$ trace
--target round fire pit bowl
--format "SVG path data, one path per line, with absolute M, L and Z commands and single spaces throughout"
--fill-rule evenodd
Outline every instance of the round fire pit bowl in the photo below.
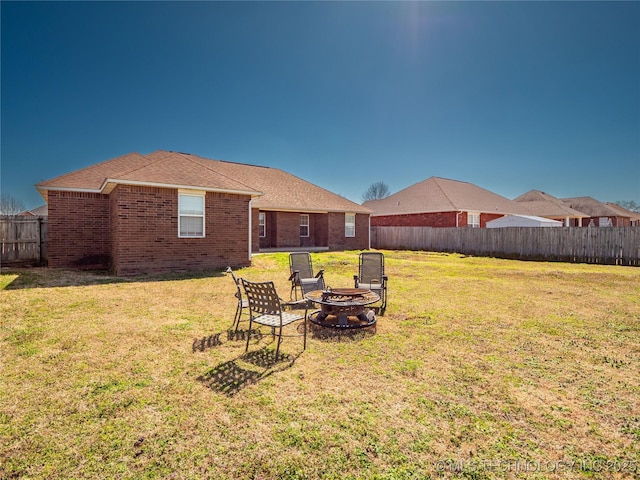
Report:
M 369 290 L 353 288 L 340 288 L 312 291 L 305 295 L 308 300 L 320 305 L 321 309 L 310 314 L 308 320 L 320 326 L 344 329 L 368 327 L 376 323 L 377 319 L 373 309 L 369 309 L 365 306 L 379 301 L 379 295 Z

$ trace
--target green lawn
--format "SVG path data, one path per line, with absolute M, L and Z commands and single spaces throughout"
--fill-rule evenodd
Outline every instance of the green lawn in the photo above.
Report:
M 219 272 L 199 276 L 119 278 L 101 274 L 41 269 L 1 270 L 0 291 L 0 478 L 160 478 L 281 479 L 566 478 L 640 478 L 640 268 L 527 262 L 405 251 L 386 251 L 390 306 L 375 328 L 347 334 L 312 329 L 305 353 L 300 338 L 283 339 L 284 359 L 274 363 L 270 336 L 254 340 L 245 355 L 243 339 L 227 336 L 235 308 L 233 280 Z M 236 272 L 249 280 L 274 280 L 282 297 L 289 297 L 287 254 L 267 254 L 254 257 L 253 266 Z M 352 286 L 358 252 L 313 253 L 315 269 L 324 268 L 328 286 Z

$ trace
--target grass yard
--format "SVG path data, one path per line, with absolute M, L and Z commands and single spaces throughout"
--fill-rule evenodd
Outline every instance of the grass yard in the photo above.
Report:
M 321 479 L 536 478 L 640 478 L 640 268 L 515 261 L 407 251 L 385 251 L 389 284 L 389 307 L 374 329 L 341 335 L 313 328 L 304 354 L 301 337 L 283 339 L 284 360 L 274 362 L 270 336 L 254 340 L 245 355 L 244 341 L 226 335 L 236 307 L 232 279 L 218 271 L 206 276 L 118 278 L 102 274 L 39 269 L 1 270 L 0 286 L 0 478 Z M 253 266 L 236 272 L 249 280 L 274 280 L 281 296 L 289 296 L 287 254 L 267 254 L 254 257 Z M 314 268 L 324 268 L 328 286 L 351 286 L 357 269 L 357 252 L 313 253 Z

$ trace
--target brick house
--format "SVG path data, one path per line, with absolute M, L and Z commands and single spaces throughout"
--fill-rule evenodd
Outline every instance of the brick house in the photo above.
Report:
M 486 227 L 486 222 L 510 214 L 531 215 L 524 207 L 513 201 L 470 183 L 436 177 L 431 177 L 383 199 L 364 202 L 363 205 L 371 210 L 371 226 L 418 226 L 441 227 Z
M 194 155 L 164 151 L 158 151 L 147 155 L 133 153 L 116 158 L 39 183 L 36 187 L 47 202 L 49 220 L 48 257 L 50 267 L 83 268 L 108 268 L 118 275 L 202 270 L 245 266 L 251 264 L 251 254 L 264 249 L 292 249 L 301 248 L 335 250 L 369 248 L 369 210 L 344 198 L 278 169 L 207 159 Z
M 640 215 L 636 213 L 614 204 L 601 202 L 591 197 L 581 197 L 565 198 L 561 199 L 565 204 L 584 213 L 586 218 L 583 219 L 582 226 L 593 227 L 623 227 L 636 225 L 640 224 Z
M 516 202 L 520 203 L 534 215 L 555 220 L 562 221 L 565 226 L 583 226 L 583 219 L 588 219 L 589 215 L 575 209 L 571 205 L 564 202 L 564 201 L 549 194 L 538 190 L 532 190 L 514 199 Z

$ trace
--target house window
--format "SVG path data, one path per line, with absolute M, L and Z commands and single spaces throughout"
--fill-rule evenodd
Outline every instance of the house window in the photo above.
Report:
M 303 237 L 309 237 L 309 215 L 307 214 L 301 214 L 300 217 L 300 236 Z
M 266 235 L 266 222 L 265 213 L 263 212 L 259 212 L 259 223 L 258 221 L 259 229 L 259 237 L 265 237 Z
M 355 223 L 356 215 L 353 213 L 345 213 L 345 237 L 355 237 Z
M 204 207 L 205 193 L 200 194 L 188 193 L 190 194 L 179 193 L 178 198 L 178 203 L 179 219 L 178 223 L 179 231 L 179 237 L 201 238 L 205 236 L 204 219 Z
M 468 227 L 479 228 L 480 226 L 480 214 L 478 213 L 472 212 L 468 212 L 467 215 L 467 225 Z
M 601 227 L 610 227 L 612 226 L 612 222 L 610 218 L 608 217 L 599 217 L 598 226 Z

